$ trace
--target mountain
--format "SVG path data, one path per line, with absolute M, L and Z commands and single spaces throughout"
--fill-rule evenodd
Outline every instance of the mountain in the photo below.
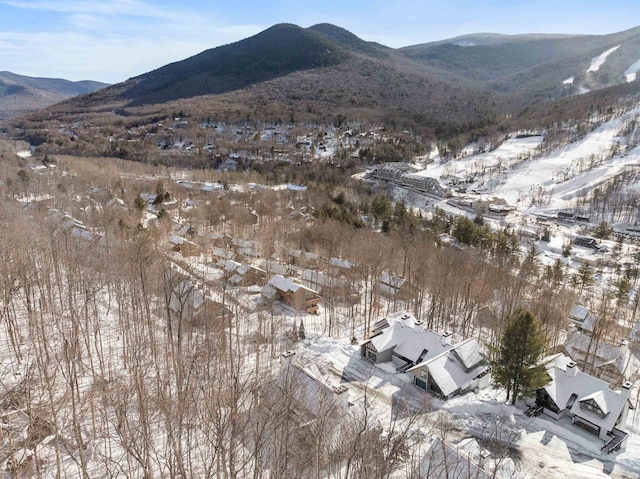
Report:
M 127 117 L 182 111 L 190 115 L 213 116 L 229 119 L 259 118 L 266 120 L 326 121 L 331 123 L 334 118 L 349 118 L 422 128 L 439 135 L 449 134 L 493 123 L 497 105 L 490 97 L 472 86 L 462 77 L 415 61 L 399 51 L 371 42 L 366 42 L 344 29 L 329 24 L 321 24 L 306 28 L 288 24 L 278 24 L 250 38 L 209 50 L 90 94 L 75 98 L 36 115 L 32 119 L 68 119 L 94 112 L 103 116 L 108 109 Z
M 36 78 L 24 76 L 5 71 L 0 73 L 0 120 L 11 118 L 52 105 L 74 96 L 95 91 L 109 85 L 93 81 L 82 81 L 74 82 L 62 79 Z
M 517 35 L 473 34 L 442 41 L 406 47 L 401 49 L 407 56 L 419 62 L 459 75 L 496 93 L 512 95 L 521 104 L 531 104 L 545 98 L 552 99 L 604 88 L 624 83 L 631 79 L 628 72 L 629 68 L 640 60 L 640 27 L 609 35 Z
M 290 24 L 278 24 L 254 36 L 235 43 L 211 49 L 189 58 L 135 77 L 91 97 L 89 101 L 110 98 L 125 100 L 131 105 L 162 103 L 178 99 L 211 94 L 221 94 L 246 88 L 296 72 L 330 68 L 348 62 L 356 54 L 384 59 L 392 50 L 380 45 L 364 41 L 346 30 L 327 24 L 320 24 L 306 29 Z
M 252 120 L 295 123 L 308 122 L 327 124 L 350 120 L 388 125 L 394 128 L 416 131 L 428 138 L 446 139 L 463 133 L 484 134 L 487 128 L 496 128 L 508 118 L 527 120 L 522 116 L 541 111 L 545 118 L 557 118 L 556 112 L 544 107 L 560 99 L 566 100 L 561 109 L 565 115 L 584 114 L 590 101 L 611 101 L 637 92 L 640 82 L 632 81 L 636 69 L 640 69 L 640 28 L 609 35 L 505 35 L 482 33 L 397 49 L 362 40 L 347 30 L 326 23 L 304 28 L 290 24 L 278 24 L 256 35 L 232 44 L 217 47 L 89 94 L 78 96 L 14 122 L 14 127 L 25 130 L 24 137 L 30 141 L 51 141 L 42 131 L 47 122 L 72 123 L 86 122 L 107 127 L 114 125 L 136 126 L 160 122 L 162 118 L 184 116 L 234 122 Z M 599 97 L 580 98 L 582 93 L 598 90 Z M 518 128 L 511 123 L 500 128 Z

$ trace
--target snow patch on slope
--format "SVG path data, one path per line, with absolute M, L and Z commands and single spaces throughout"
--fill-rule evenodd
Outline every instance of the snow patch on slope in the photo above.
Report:
M 621 116 L 602 124 L 601 126 L 581 140 L 553 151 L 550 155 L 524 164 L 509 174 L 506 182 L 496 188 L 493 194 L 505 198 L 508 203 L 513 204 L 536 189 L 543 188 L 551 194 L 551 203 L 556 207 L 562 207 L 567 202 L 583 193 L 590 186 L 594 186 L 609 178 L 628 164 L 637 163 L 636 150 L 629 157 L 617 156 L 614 161 L 608 161 L 600 167 L 586 172 L 568 180 L 564 180 L 564 172 L 569 172 L 574 162 L 587 159 L 594 155 L 602 154 L 610 150 L 617 143 L 620 132 L 631 119 L 640 112 L 640 108 L 636 108 Z
M 492 169 L 501 165 L 507 167 L 512 163 L 517 161 L 519 157 L 526 156 L 532 153 L 543 142 L 543 137 L 539 136 L 532 136 L 523 138 L 511 138 L 500 145 L 497 149 L 484 153 L 466 157 L 460 160 L 444 161 L 428 165 L 426 169 L 417 173 L 418 175 L 436 178 L 455 176 L 462 178 L 466 176 Z
M 590 66 L 586 73 L 594 72 L 598 71 L 605 62 L 608 56 L 619 48 L 622 45 L 618 45 L 614 47 L 593 58 Z
M 640 60 L 639 60 L 634 63 L 624 72 L 626 79 L 627 82 L 630 82 L 635 81 L 637 72 L 640 71 Z
M 563 83 L 565 85 L 570 85 L 574 83 L 575 76 L 574 78 L 573 76 L 563 80 L 562 84 Z

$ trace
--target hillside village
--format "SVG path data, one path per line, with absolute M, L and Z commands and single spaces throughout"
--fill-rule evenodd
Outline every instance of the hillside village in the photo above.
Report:
M 213 49 L 98 91 L 0 124 L 0 478 L 133 477 L 424 479 L 634 478 L 640 471 L 640 98 L 637 88 L 640 29 L 605 36 L 531 35 L 513 37 L 485 34 L 397 49 L 362 40 L 337 26 L 278 24 L 251 38 Z
M 288 425 L 297 441 L 318 428 L 312 424 L 348 417 L 357 424 L 370 406 L 375 412 L 375 422 L 361 424 L 411 445 L 412 458 L 388 457 L 389 472 L 401 476 L 434 469 L 443 451 L 465 470 L 472 467 L 489 477 L 556 477 L 552 464 L 528 454 L 516 460 L 510 451 L 530 444 L 537 431 L 551 431 L 555 439 L 540 446 L 543 456 L 560 439 L 571 453 L 592 457 L 589 467 L 613 477 L 623 477 L 634 467 L 638 370 L 635 313 L 637 283 L 632 275 L 627 299 L 616 298 L 616 316 L 606 310 L 625 267 L 630 270 L 637 256 L 634 229 L 616 224 L 617 241 L 582 241 L 598 223 L 562 209 L 543 212 L 520 200 L 511 208 L 498 208 L 482 199 L 486 193 L 455 190 L 445 175 L 426 183 L 450 185 L 448 194 L 396 182 L 374 168 L 353 180 L 390 193 L 397 202 L 409 206 L 404 214 L 431 225 L 440 218 L 474 220 L 481 212 L 488 230 L 512 230 L 520 266 L 533 268 L 513 284 L 481 280 L 494 274 L 485 260 L 465 266 L 472 273 L 467 281 L 452 276 L 441 284 L 428 278 L 438 262 L 448 262 L 447 269 L 464 267 L 446 256 L 446 250 L 471 251 L 477 248 L 453 229 L 422 244 L 403 245 L 401 223 L 393 223 L 388 245 L 380 218 L 362 216 L 368 247 L 360 248 L 351 241 L 332 241 L 332 236 L 347 234 L 333 219 L 322 219 L 309 187 L 290 183 L 267 186 L 256 182 L 236 183 L 219 178 L 239 178 L 251 172 L 221 171 L 239 169 L 233 152 L 214 170 L 199 172 L 175 169 L 154 173 L 110 170 L 109 177 L 89 179 L 86 161 L 52 154 L 45 163 L 22 151 L 15 160 L 21 167 L 22 182 L 3 183 L 2 193 L 14 212 L 51 239 L 53 248 L 89 263 L 111 262 L 117 250 L 137 248 L 132 265 L 109 266 L 121 272 L 141 261 L 161 266 L 148 328 L 146 334 L 176 337 L 162 347 L 197 349 L 211 334 L 228 343 L 223 349 L 235 355 L 233 371 L 243 367 L 274 378 L 272 398 L 285 393 L 297 419 Z M 494 325 L 516 307 L 527 307 L 549 315 L 545 326 L 550 341 L 545 362 L 551 382 L 534 397 L 509 408 L 491 381 L 488 346 L 496 341 Z M 125 293 L 94 278 L 94 293 L 77 290 L 95 310 L 83 313 L 89 329 L 77 331 L 79 357 L 93 362 L 91 322 L 99 321 L 103 367 L 113 375 L 129 362 L 126 341 L 137 341 L 112 314 L 123 315 Z M 4 388 L 19 388 L 37 343 L 14 338 L 31 336 L 14 321 L 4 337 Z M 311 161 L 330 164 L 340 147 L 348 157 L 352 137 L 335 130 L 316 147 L 302 142 L 301 153 Z M 33 447 L 17 449 L 8 463 L 16 470 L 53 460 L 54 444 L 34 438 Z M 532 164 L 542 154 L 543 137 L 513 137 L 502 145 L 522 141 L 525 149 L 503 156 L 504 167 L 517 171 L 519 163 Z M 111 469 L 99 458 L 106 443 L 83 440 L 88 431 L 72 439 L 94 450 L 84 462 L 75 460 L 64 466 L 67 471 L 84 468 Z M 444 159 L 436 154 L 416 160 L 418 165 L 468 165 L 485 155 L 470 147 L 466 156 Z M 535 285 L 534 277 L 546 278 L 561 261 L 564 279 L 553 280 L 567 293 L 549 303 L 548 289 Z M 504 429 L 467 429 L 466 422 L 488 421 L 484 407 L 505 418 Z M 17 318 L 28 305 L 20 287 L 8 300 L 16 308 L 8 317 Z M 18 435 L 30 422 L 29 417 L 15 416 L 9 428 Z M 579 278 L 584 264 L 593 270 L 594 280 L 569 283 L 566 278 Z M 69 392 L 88 408 L 92 399 L 71 384 Z M 382 133 L 360 134 L 362 148 L 369 140 L 392 141 Z M 65 351 L 67 340 L 49 338 L 51 350 Z M 420 438 L 411 436 L 418 422 L 430 433 Z M 628 145 L 616 158 L 629 159 L 635 145 Z M 243 467 L 283 468 L 268 461 Z M 75 373 L 83 383 L 90 370 Z M 460 199 L 477 195 L 468 207 Z M 42 320 L 54 311 L 44 306 Z M 8 407 L 6 415 L 25 409 Z M 325 237 L 317 232 L 332 227 Z

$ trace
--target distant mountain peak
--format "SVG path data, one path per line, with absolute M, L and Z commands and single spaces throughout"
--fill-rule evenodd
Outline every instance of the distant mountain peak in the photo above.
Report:
M 0 120 L 11 118 L 25 114 L 29 112 L 38 110 L 81 94 L 89 93 L 108 86 L 107 84 L 88 80 L 82 81 L 72 81 L 56 78 L 29 77 L 3 70 L 0 74 Z

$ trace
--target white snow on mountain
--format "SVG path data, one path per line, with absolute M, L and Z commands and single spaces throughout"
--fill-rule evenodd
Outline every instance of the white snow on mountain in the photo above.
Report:
M 627 146 L 626 141 L 622 136 L 625 129 L 640 116 L 640 105 L 606 121 L 577 141 L 544 152 L 539 149 L 544 145 L 544 136 L 514 135 L 494 150 L 457 159 L 438 159 L 416 174 L 438 179 L 440 183 L 454 189 L 464 196 L 472 193 L 500 198 L 522 211 L 531 208 L 531 200 L 536 197 L 545 196 L 545 209 L 567 208 L 577 199 L 583 197 L 595 188 L 620 174 L 630 166 L 640 165 L 640 148 L 634 144 Z
M 593 58 L 590 66 L 587 70 L 587 73 L 594 72 L 598 71 L 605 62 L 608 56 L 619 48 L 622 45 L 618 45 L 614 47 Z
M 457 176 L 462 178 L 475 173 L 483 173 L 490 169 L 502 166 L 507 166 L 522 157 L 531 154 L 543 141 L 543 136 L 532 136 L 524 138 L 513 138 L 509 139 L 493 151 L 465 157 L 461 160 L 457 160 L 434 163 L 430 165 L 424 170 L 418 173 L 418 175 L 437 178 L 442 177 Z
M 569 176 L 574 176 L 568 171 L 575 162 L 608 152 L 617 144 L 617 137 L 626 124 L 640 112 L 640 108 L 636 108 L 619 117 L 613 119 L 603 124 L 578 142 L 572 143 L 553 151 L 547 156 L 524 163 L 509 175 L 505 183 L 499 186 L 494 190 L 494 194 L 503 198 L 509 203 L 513 204 L 529 194 L 531 190 L 540 187 L 549 190 L 554 201 L 566 201 L 570 199 L 569 192 L 579 193 L 595 181 L 601 182 L 613 175 L 614 164 L 616 170 L 633 161 L 631 156 L 618 156 L 606 163 L 610 168 L 603 166 L 597 169 L 597 173 L 590 170 L 567 181 L 562 181 Z M 598 176 L 606 173 L 606 178 Z M 556 197 L 556 193 L 561 193 L 561 197 Z
M 635 80 L 637 72 L 640 70 L 640 60 L 639 60 L 634 63 L 624 72 L 626 79 L 627 82 L 631 82 Z

